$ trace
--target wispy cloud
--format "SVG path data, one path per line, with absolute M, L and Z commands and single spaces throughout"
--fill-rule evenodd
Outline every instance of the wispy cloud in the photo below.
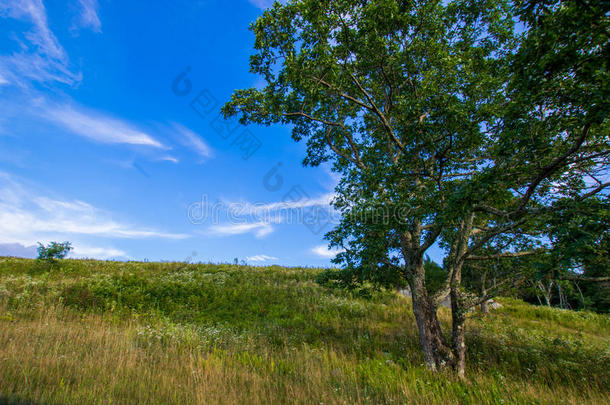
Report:
M 285 197 L 284 201 L 279 201 L 268 203 L 253 203 L 245 201 L 239 202 L 235 202 L 223 201 L 228 207 L 240 207 L 240 212 L 246 215 L 252 215 L 265 217 L 283 211 L 295 210 L 313 207 L 330 207 L 330 204 L 335 195 L 334 193 L 328 193 L 312 198 L 306 197 L 300 189 L 294 188 Z
M 159 160 L 163 161 L 167 161 L 173 163 L 179 163 L 179 159 L 176 158 L 172 156 L 167 155 L 169 156 L 164 156 L 159 159 Z
M 101 32 L 101 22 L 98 16 L 98 4 L 97 0 L 78 0 L 80 4 L 81 8 L 81 12 L 78 18 L 78 27 L 89 28 L 93 31 L 98 33 Z
M 34 45 L 38 48 L 39 52 L 56 59 L 61 60 L 66 59 L 66 54 L 55 36 L 49 28 L 46 14 L 46 10 L 41 0 L 0 0 L 0 10 L 2 10 L 3 14 L 11 18 L 27 21 L 33 23 L 33 29 L 25 34 L 25 37 Z
M 112 258 L 129 258 L 126 252 L 119 249 L 108 247 L 96 247 L 85 245 L 77 244 L 79 245 L 75 245 L 73 250 L 70 254 L 70 257 L 81 258 L 109 259 Z
M 278 258 L 277 257 L 269 256 L 263 254 L 261 255 L 257 255 L 251 256 L 246 258 L 247 261 L 258 262 L 262 262 L 278 260 Z
M 212 150 L 210 146 L 204 141 L 202 137 L 197 134 L 189 129 L 177 123 L 172 124 L 178 142 L 179 142 L 190 149 L 204 160 L 212 157 Z
M 208 233 L 219 235 L 231 235 L 252 233 L 259 238 L 274 232 L 276 225 L 308 224 L 316 228 L 315 218 L 322 222 L 318 225 L 324 225 L 335 220 L 333 211 L 330 203 L 334 197 L 334 193 L 327 193 L 310 199 L 299 186 L 285 195 L 284 201 L 279 201 L 267 203 L 254 203 L 246 201 L 234 202 L 225 200 L 219 205 L 212 206 L 213 216 L 217 221 L 219 216 L 225 215 L 230 223 L 212 226 L 208 228 Z
M 189 236 L 184 234 L 166 232 L 151 228 L 140 227 L 114 219 L 113 214 L 97 208 L 85 202 L 76 200 L 72 201 L 41 194 L 38 186 L 26 186 L 5 173 L 0 172 L 0 243 L 20 243 L 27 246 L 34 244 L 38 241 L 65 240 L 71 240 L 75 237 L 88 236 L 93 237 L 136 239 L 151 238 L 174 239 L 183 239 Z
M 62 105 L 58 106 L 45 106 L 42 113 L 47 120 L 57 123 L 75 134 L 105 143 L 120 144 L 128 144 L 149 146 L 157 148 L 165 148 L 161 143 L 148 134 L 135 128 L 130 124 L 124 121 L 114 118 L 108 116 L 98 112 L 74 107 L 67 105 Z
M 7 55 L 0 55 L 0 75 L 4 77 L 6 81 L 16 84 L 26 85 L 27 81 L 50 82 L 59 82 L 69 84 L 77 83 L 82 79 L 82 75 L 71 70 L 67 54 L 49 27 L 45 7 L 41 0 L 0 0 L 0 17 L 9 18 L 27 22 L 32 25 L 30 30 L 17 37 L 22 51 Z
M 258 222 L 256 223 L 232 224 L 214 225 L 208 229 L 209 233 L 217 235 L 237 235 L 241 234 L 254 233 L 257 238 L 261 238 L 273 232 L 273 228 L 270 223 L 262 222 Z
M 327 245 L 319 245 L 311 249 L 311 252 L 320 257 L 330 259 L 334 258 L 337 254 L 344 252 L 344 250 L 342 249 L 329 249 Z

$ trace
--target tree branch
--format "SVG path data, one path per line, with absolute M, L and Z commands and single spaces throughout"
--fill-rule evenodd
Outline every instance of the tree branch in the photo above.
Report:
M 586 281 L 599 282 L 603 282 L 610 281 L 610 276 L 600 277 L 593 277 L 574 275 L 565 275 L 560 278 L 575 281 Z
M 469 256 L 464 259 L 466 260 L 490 260 L 494 259 L 503 258 L 519 257 L 531 255 L 541 252 L 541 250 L 532 250 L 534 251 L 513 252 L 515 253 L 508 252 L 491 255 L 485 256 Z
M 372 110 L 379 118 L 391 139 L 399 148 L 402 152 L 407 153 L 405 146 L 403 145 L 393 132 L 392 128 L 384 114 L 378 108 L 369 94 L 363 87 L 357 79 L 352 73 L 348 71 L 348 73 L 353 81 L 359 89 L 365 96 L 370 104 L 372 108 Z
M 366 167 L 364 165 L 357 154 L 354 158 L 350 156 L 338 149 L 336 145 L 333 144 L 330 135 L 332 131 L 333 127 L 329 125 L 325 133 L 325 138 L 330 148 L 339 156 L 344 158 L 349 161 L 353 163 L 360 168 L 363 169 Z
M 557 169 L 574 153 L 579 150 L 579 149 L 586 139 L 590 126 L 587 122 L 584 126 L 581 134 L 572 146 L 563 154 L 559 156 L 543 169 L 541 171 L 530 185 L 522 198 L 521 203 L 515 212 L 517 213 L 521 212 L 525 208 L 535 191 L 537 187 L 542 181 L 550 176 Z
M 335 87 L 321 78 L 316 77 L 312 76 L 313 79 L 320 84 L 321 84 L 330 89 L 343 98 L 347 100 L 351 101 L 360 106 L 367 109 L 372 112 L 376 112 L 372 106 L 368 105 L 362 101 L 346 93 Z
M 597 187 L 589 192 L 579 197 L 579 200 L 583 200 L 592 196 L 602 191 L 604 188 L 609 187 L 610 187 L 610 182 L 606 182 L 601 184 Z

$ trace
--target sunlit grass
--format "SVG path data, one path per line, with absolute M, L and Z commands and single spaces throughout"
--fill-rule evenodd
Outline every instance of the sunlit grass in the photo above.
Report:
M 449 373 L 432 374 L 424 368 L 409 300 L 392 292 L 375 292 L 369 300 L 340 290 L 325 289 L 314 282 L 317 269 L 256 268 L 227 265 L 189 265 L 182 263 L 122 263 L 68 260 L 53 268 L 29 260 L 0 258 L 0 402 L 65 404 L 188 403 L 474 403 L 607 403 L 610 395 L 610 322 L 609 316 L 536 307 L 511 299 L 500 300 L 505 306 L 486 317 L 474 312 L 468 321 L 468 379 L 462 382 Z M 449 312 L 442 308 L 440 317 L 447 327 Z

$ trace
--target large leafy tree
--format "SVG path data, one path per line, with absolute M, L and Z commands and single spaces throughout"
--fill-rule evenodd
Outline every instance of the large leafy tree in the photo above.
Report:
M 370 271 L 397 271 L 408 281 L 425 361 L 431 370 L 453 365 L 462 376 L 465 369 L 464 325 L 466 310 L 474 301 L 461 287 L 461 270 L 466 261 L 528 255 L 541 231 L 535 216 L 549 205 L 548 191 L 564 194 L 564 188 L 590 193 L 574 165 L 589 166 L 604 150 L 602 135 L 608 126 L 602 114 L 589 112 L 595 102 L 586 97 L 596 90 L 587 86 L 588 76 L 579 83 L 579 65 L 545 68 L 540 65 L 551 65 L 530 31 L 539 26 L 540 13 L 557 13 L 556 7 L 515 8 L 508 0 L 469 1 L 333 0 L 297 0 L 282 4 L 276 3 L 252 25 L 256 38 L 250 69 L 266 79 L 265 88 L 238 90 L 223 109 L 226 116 L 239 115 L 242 123 L 292 124 L 294 140 L 307 140 L 308 151 L 305 163 L 313 166 L 331 160 L 334 170 L 342 175 L 334 205 L 342 214 L 342 221 L 328 236 L 331 244 L 346 249 L 336 260 L 348 268 Z M 446 248 L 445 279 L 431 288 L 426 285 L 425 252 L 437 242 Z M 444 338 L 437 316 L 438 305 L 451 294 L 453 322 L 451 344 Z M 513 9 L 518 11 L 528 26 L 526 45 L 515 52 L 519 37 L 515 35 Z M 600 38 L 568 46 L 588 49 L 586 56 L 576 52 L 586 65 L 597 56 Z M 566 81 L 565 95 L 557 95 L 552 88 Z M 574 92 L 578 99 L 565 104 Z M 546 22 L 538 35 L 545 37 Z M 535 69 L 530 76 L 530 63 Z

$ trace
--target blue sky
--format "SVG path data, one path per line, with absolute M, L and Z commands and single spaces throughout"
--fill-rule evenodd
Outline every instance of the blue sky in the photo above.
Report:
M 185 260 L 211 262 L 246 260 L 251 264 L 328 265 L 334 253 L 327 250 L 323 235 L 336 219 L 327 207 L 337 180 L 327 167 L 305 168 L 300 165 L 305 154 L 304 145 L 290 140 L 290 127 L 242 127 L 218 120 L 218 109 L 235 89 L 260 85 L 260 79 L 249 73 L 248 58 L 252 51 L 253 35 L 247 28 L 270 2 L 261 0 L 142 1 L 70 0 L 59 2 L 36 0 L 0 0 L 0 254 L 31 255 L 34 243 L 69 240 L 76 247 L 72 257 L 130 260 Z M 305 222 L 298 215 L 311 216 Z

